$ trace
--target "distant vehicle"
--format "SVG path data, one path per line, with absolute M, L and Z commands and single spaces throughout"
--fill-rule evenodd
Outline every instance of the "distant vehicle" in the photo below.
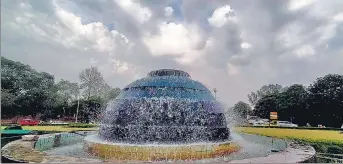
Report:
M 70 124 L 62 121 L 52 121 L 51 119 L 50 124 L 55 125 L 67 125 Z
M 298 125 L 296 124 L 290 123 L 292 122 L 284 121 L 277 121 L 277 126 L 284 127 L 298 127 Z
M 32 126 L 37 125 L 41 122 L 38 120 L 28 119 L 24 119 L 22 120 L 18 123 L 22 126 L 26 126 L 24 125 L 28 126 Z
M 261 127 L 268 126 L 268 123 L 261 121 L 256 121 L 258 122 L 254 122 L 253 125 L 255 127 Z
M 327 128 L 321 124 L 319 124 L 318 127 L 321 128 Z

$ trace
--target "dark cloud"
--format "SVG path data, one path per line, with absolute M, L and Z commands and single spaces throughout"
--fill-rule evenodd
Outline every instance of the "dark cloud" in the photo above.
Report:
M 291 10 L 289 6 L 290 1 L 261 0 L 257 1 L 239 0 L 230 0 L 210 1 L 204 0 L 132 1 L 126 6 L 121 5 L 114 0 L 39 1 L 35 0 L 22 1 L 16 0 L 3 0 L 1 7 L 2 20 L 1 37 L 2 44 L 1 55 L 28 64 L 40 71 L 44 71 L 54 74 L 56 78 L 77 81 L 80 70 L 93 65 L 97 65 L 110 85 L 122 87 L 133 80 L 144 75 L 153 69 L 166 68 L 182 69 L 190 73 L 193 78 L 204 83 L 210 88 L 218 87 L 218 95 L 221 101 L 230 104 L 240 100 L 246 100 L 246 94 L 257 89 L 264 84 L 275 83 L 286 85 L 297 83 L 309 84 L 318 77 L 330 73 L 338 73 L 343 74 L 343 47 L 341 43 L 343 37 L 342 18 L 332 19 L 341 11 L 343 3 L 339 0 L 319 1 L 297 9 Z M 226 22 L 219 27 L 211 26 L 208 20 L 212 15 L 214 11 L 227 5 L 235 11 L 229 14 L 238 21 L 216 20 Z M 173 16 L 167 18 L 164 14 L 164 9 L 167 5 L 174 8 Z M 161 38 L 153 45 L 147 45 L 145 38 Z M 153 48 L 159 48 L 167 51 L 163 54 L 153 54 Z M 176 24 L 166 24 L 165 28 L 172 27 L 174 29 L 163 29 L 160 23 L 164 22 Z M 179 59 L 195 59 L 184 63 L 179 63 Z M 57 16 L 59 8 L 63 9 L 64 15 Z M 118 34 L 112 37 L 111 30 L 115 30 Z M 174 44 L 178 45 L 176 50 L 171 48 Z M 145 19 L 144 14 L 152 15 Z

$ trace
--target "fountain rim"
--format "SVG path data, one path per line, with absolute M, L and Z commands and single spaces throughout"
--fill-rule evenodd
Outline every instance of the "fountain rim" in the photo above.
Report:
M 190 146 L 206 146 L 210 144 L 212 145 L 227 144 L 232 144 L 237 143 L 233 140 L 228 139 L 227 141 L 213 142 L 201 142 L 183 143 L 177 143 L 173 144 L 163 143 L 152 143 L 154 142 L 136 144 L 133 143 L 121 142 L 120 141 L 116 142 L 102 139 L 98 134 L 95 134 L 91 135 L 87 135 L 83 140 L 90 143 L 101 144 L 106 145 L 125 146 L 132 146 L 151 147 L 171 147 Z M 92 138 L 92 137 L 96 137 L 97 138 Z M 96 140 L 91 140 L 91 139 L 95 139 Z

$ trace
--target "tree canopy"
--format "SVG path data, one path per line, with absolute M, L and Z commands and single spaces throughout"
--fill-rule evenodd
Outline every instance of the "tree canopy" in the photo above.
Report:
M 343 123 L 343 75 L 330 74 L 316 79 L 307 89 L 304 85 L 296 84 L 292 85 L 283 89 L 280 87 L 274 87 L 274 89 L 267 89 L 266 85 L 256 92 L 248 95 L 250 102 L 255 104 L 254 115 L 259 116 L 262 118 L 269 118 L 269 112 L 278 112 L 279 120 L 291 121 L 300 125 L 305 125 L 308 123 L 315 125 L 322 124 L 329 127 L 341 127 Z
M 69 117 L 74 117 L 76 113 L 77 103 L 79 100 L 81 118 L 88 121 L 98 115 L 104 108 L 110 100 L 114 99 L 120 92 L 120 88 L 112 88 L 105 82 L 101 73 L 96 67 L 87 68 L 81 71 L 79 79 L 80 77 L 81 84 L 71 82 L 67 80 L 62 80 L 55 82 L 54 76 L 44 72 L 38 72 L 30 67 L 30 66 L 1 57 L 1 109 L 2 118 L 11 118 L 17 116 L 32 116 L 41 115 L 43 119 Z M 89 117 L 83 116 L 86 112 Z

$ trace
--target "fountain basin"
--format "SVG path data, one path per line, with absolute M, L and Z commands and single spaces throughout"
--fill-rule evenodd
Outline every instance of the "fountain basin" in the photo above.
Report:
M 225 156 L 235 152 L 239 151 L 240 147 L 238 144 L 232 141 L 218 142 L 209 142 L 186 144 L 132 144 L 109 142 L 102 139 L 97 135 L 91 135 L 84 138 L 84 147 L 85 151 L 92 155 L 97 156 L 108 161 L 139 161 L 143 162 L 156 161 L 163 161 L 167 160 L 176 161 L 198 160 L 211 158 L 215 158 Z
M 78 132 L 76 133 L 63 133 L 64 138 L 68 136 L 69 139 L 58 137 L 62 133 L 58 133 L 46 135 L 40 135 L 38 140 L 26 141 L 26 139 L 13 141 L 7 144 L 1 149 L 2 157 L 18 162 L 41 163 L 77 163 L 114 162 L 118 160 L 109 157 L 117 155 L 113 154 L 105 153 L 105 151 L 110 150 L 111 147 L 105 149 L 107 142 L 96 139 L 93 143 L 93 137 L 87 137 L 85 141 L 81 136 L 79 137 L 75 134 L 83 134 L 83 132 Z M 217 154 L 213 153 L 217 158 L 207 158 L 203 160 L 192 160 L 193 162 L 208 163 L 226 162 L 227 163 L 271 163 L 298 163 L 311 161 L 316 153 L 313 147 L 279 139 L 254 135 L 236 134 L 234 133 L 231 141 L 228 142 L 232 145 L 239 145 L 239 150 L 238 152 L 227 155 L 220 154 L 219 148 L 224 148 L 219 145 L 225 145 L 226 142 L 216 143 L 212 146 Z M 93 145 L 99 142 L 104 146 L 102 153 L 107 155 L 103 158 L 90 155 L 82 148 L 87 148 L 87 144 Z M 189 163 L 191 159 L 196 159 L 197 155 L 193 155 L 197 152 L 192 150 L 189 152 L 195 152 L 194 154 L 183 155 L 184 160 L 177 160 L 181 158 L 175 158 L 174 162 Z M 190 151 L 182 144 L 175 145 L 160 145 L 168 148 L 167 150 L 181 150 L 181 148 L 186 148 L 182 150 Z M 131 162 L 138 162 L 136 155 L 128 151 L 125 152 L 133 156 L 125 156 L 126 159 L 122 158 L 123 162 L 127 159 Z M 114 147 L 125 146 L 130 148 L 132 152 L 134 144 L 113 143 Z M 189 148 L 199 148 L 196 146 L 201 145 L 211 147 L 208 143 L 196 143 L 192 144 L 188 144 Z M 156 144 L 147 144 L 142 146 L 153 148 L 151 150 L 156 150 Z M 166 162 L 165 156 L 159 156 L 154 160 L 158 163 L 162 159 Z M 86 133 L 90 135 L 96 134 L 95 132 Z M 280 151 L 278 152 L 270 152 L 275 149 Z M 51 142 L 61 144 L 53 144 L 51 147 Z M 272 140 L 274 140 L 274 144 L 270 144 Z M 44 142 L 39 143 L 39 139 Z M 156 155 L 150 157 L 157 157 L 155 152 Z M 87 142 L 89 140 L 92 142 Z

